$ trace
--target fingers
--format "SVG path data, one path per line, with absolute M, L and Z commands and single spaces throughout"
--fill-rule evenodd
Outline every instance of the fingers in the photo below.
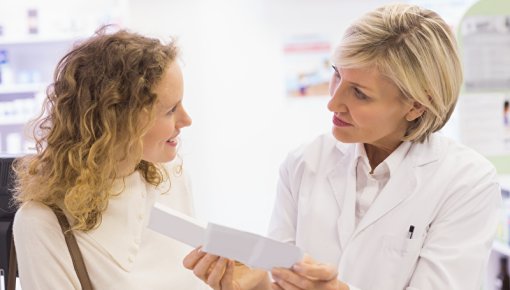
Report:
M 222 282 L 229 281 L 233 280 L 234 276 L 234 270 L 235 266 L 234 261 L 228 260 L 227 265 L 227 267 L 225 273 L 223 277 Z
M 188 254 L 183 260 L 183 265 L 188 269 L 192 270 L 195 275 L 214 289 L 231 290 L 235 290 L 233 281 L 235 264 L 226 258 L 220 257 L 201 251 L 201 246 Z
M 311 290 L 344 289 L 349 289 L 348 285 L 338 280 L 337 279 L 337 269 L 328 265 L 316 263 L 309 259 L 308 260 L 304 259 L 303 261 L 295 265 L 292 270 L 284 268 L 274 268 L 271 272 L 275 281 L 272 286 L 272 290 Z
M 207 279 L 210 273 L 210 269 L 211 270 L 216 266 L 212 264 L 216 263 L 219 258 L 219 257 L 214 255 L 208 254 L 207 254 L 201 258 L 196 264 L 193 269 L 193 273 L 199 278 L 203 281 L 207 283 Z
M 302 288 L 301 288 L 288 282 L 284 280 L 279 280 L 281 281 L 276 282 L 276 285 L 280 288 L 272 288 L 274 289 L 291 290 L 302 290 L 306 288 Z M 307 288 L 305 289 L 308 290 L 317 290 L 314 288 Z
M 224 288 L 220 288 L 220 283 L 226 271 L 227 267 L 228 260 L 226 258 L 220 257 L 212 267 L 209 274 L 208 275 L 206 283 L 215 289 L 222 289 Z
M 313 264 L 317 263 L 310 255 L 306 254 L 305 254 L 303 258 L 303 262 L 305 263 L 309 263 Z
M 197 263 L 206 253 L 202 251 L 201 252 L 201 247 L 202 246 L 198 247 L 189 253 L 183 260 L 183 266 L 188 269 L 191 270 L 194 268 Z
M 305 289 L 314 289 L 314 282 L 305 277 L 302 276 L 288 269 L 282 268 L 274 268 L 271 272 L 275 281 L 281 288 L 286 290 Z
M 327 281 L 332 280 L 337 278 L 338 274 L 337 269 L 330 265 L 314 263 L 301 262 L 293 265 L 292 270 L 301 275 L 309 278 L 315 280 Z
M 271 285 L 271 289 L 274 290 L 284 290 L 284 289 L 280 287 L 277 283 L 272 283 Z
M 234 290 L 234 271 L 235 265 L 234 261 L 228 260 L 227 259 L 226 268 L 223 277 L 222 279 L 221 277 L 220 285 L 222 290 Z

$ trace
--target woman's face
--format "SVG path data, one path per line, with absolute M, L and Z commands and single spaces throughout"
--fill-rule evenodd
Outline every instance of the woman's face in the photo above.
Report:
M 153 92 L 157 94 L 158 98 L 155 105 L 154 112 L 154 119 L 152 125 L 144 136 L 142 137 L 143 147 L 142 159 L 146 161 L 156 163 L 167 162 L 173 160 L 177 154 L 178 138 L 181 129 L 191 125 L 191 119 L 185 110 L 182 103 L 183 95 L 183 78 L 179 65 L 174 61 L 168 66 L 161 79 L 154 87 Z
M 386 148 L 393 149 L 397 146 L 404 135 L 409 122 L 420 116 L 413 106 L 413 102 L 405 100 L 397 86 L 391 81 L 379 73 L 376 69 L 364 68 L 335 68 L 330 85 L 330 93 L 332 97 L 328 104 L 328 109 L 334 113 L 333 122 L 333 134 L 337 140 L 347 143 L 361 143 L 370 144 L 380 148 Z

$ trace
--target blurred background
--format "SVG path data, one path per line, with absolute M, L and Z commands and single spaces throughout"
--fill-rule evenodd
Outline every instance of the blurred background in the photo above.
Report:
M 22 154 L 30 151 L 34 144 L 27 135 L 25 123 L 39 112 L 46 86 L 50 83 L 56 63 L 75 42 L 92 35 L 100 25 L 110 23 L 165 40 L 176 38 L 182 51 L 181 62 L 185 79 L 185 94 L 184 103 L 193 119 L 193 126 L 183 130 L 180 154 L 191 176 L 196 202 L 197 214 L 201 218 L 261 233 L 265 232 L 272 208 L 279 166 L 289 151 L 331 129 L 331 113 L 325 108 L 329 99 L 327 87 L 330 75 L 330 54 L 349 24 L 364 13 L 390 1 L 374 0 L 352 1 L 330 0 L 246 0 L 242 1 L 226 0 L 176 0 L 172 1 L 154 0 L 75 0 L 71 1 L 55 0 L 0 0 L 0 108 L 0 151 L 4 154 Z M 401 1 L 423 5 L 438 11 L 453 27 L 457 26 L 463 14 L 476 1 L 470 0 L 444 1 Z M 452 124 L 446 134 L 458 139 L 459 131 Z
M 247 0 L 243 1 L 225 0 L 208 1 L 204 0 L 173 1 L 153 0 L 75 0 L 71 1 L 55 0 L 0 0 L 0 108 L 0 153 L 14 155 L 29 152 L 33 145 L 27 135 L 25 123 L 39 112 L 46 86 L 50 83 L 56 63 L 75 42 L 91 35 L 100 25 L 110 23 L 165 40 L 175 36 L 182 50 L 181 60 L 185 81 L 185 94 L 184 103 L 193 119 L 193 126 L 183 130 L 180 154 L 192 180 L 198 217 L 259 233 L 265 232 L 272 208 L 279 166 L 289 151 L 331 129 L 331 114 L 326 107 L 328 100 L 327 85 L 330 75 L 329 56 L 348 25 L 363 13 L 390 1 L 374 0 L 352 1 L 328 0 Z M 455 28 L 463 14 L 475 1 L 471 0 L 441 1 L 411 1 L 406 2 L 420 4 L 436 10 Z M 444 133 L 458 139 L 460 133 L 453 121 Z
M 165 40 L 176 37 L 182 51 L 181 62 L 185 80 L 184 103 L 193 120 L 193 126 L 182 131 L 180 154 L 191 177 L 198 218 L 257 233 L 264 234 L 271 214 L 280 164 L 288 152 L 321 134 L 331 131 L 331 114 L 326 107 L 328 100 L 327 84 L 330 75 L 329 56 L 350 23 L 367 11 L 389 2 L 413 3 L 435 10 L 449 23 L 458 36 L 466 72 L 466 79 L 471 81 L 464 90 L 454 115 L 443 133 L 476 149 L 493 161 L 502 175 L 510 173 L 510 140 L 508 133 L 508 102 L 510 87 L 510 15 L 510 10 L 497 9 L 493 2 L 508 8 L 510 0 L 417 0 L 399 1 L 365 0 L 354 1 L 338 0 L 175 0 L 171 1 L 157 0 L 0 0 L 0 155 L 20 155 L 32 152 L 33 143 L 27 135 L 25 123 L 39 112 L 46 86 L 51 82 L 54 66 L 75 42 L 92 35 L 99 26 L 112 23 L 128 29 Z M 495 29 L 479 30 L 487 22 Z M 504 28 L 497 28 L 502 20 Z M 491 70 L 497 64 L 497 71 Z

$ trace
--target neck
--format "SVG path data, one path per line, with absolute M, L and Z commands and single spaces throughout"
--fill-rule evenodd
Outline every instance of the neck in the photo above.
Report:
M 117 167 L 117 176 L 115 177 L 120 178 L 125 177 L 130 175 L 135 171 L 136 167 L 132 161 L 126 160 L 121 160 L 123 161 L 119 161 Z
M 387 146 L 381 146 L 370 144 L 365 143 L 364 146 L 369 161 L 371 168 L 372 173 L 374 169 L 388 157 L 391 153 L 395 151 L 402 142 L 403 141 L 399 141 L 398 143 Z

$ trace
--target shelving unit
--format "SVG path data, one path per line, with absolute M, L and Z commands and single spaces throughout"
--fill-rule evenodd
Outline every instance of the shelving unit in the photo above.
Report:
M 91 0 L 61 1 L 40 1 L 20 0 L 14 2 L 0 10 L 0 52 L 7 51 L 8 67 L 0 67 L 0 71 L 7 71 L 8 78 L 4 78 L 0 83 L 0 154 L 21 154 L 26 153 L 31 142 L 24 135 L 26 123 L 40 112 L 40 106 L 45 95 L 46 88 L 52 81 L 54 69 L 58 62 L 75 43 L 90 36 L 100 27 L 106 24 L 111 24 L 115 26 L 124 27 L 128 24 L 129 8 L 129 0 Z M 8 144 L 8 140 L 14 141 Z
M 72 37 L 68 35 L 52 36 L 35 35 L 16 38 L 0 38 L 0 51 L 5 51 L 12 75 L 8 83 L 0 83 L 0 153 L 17 154 L 23 154 L 31 151 L 32 141 L 25 135 L 27 122 L 39 114 L 46 88 L 51 81 L 54 69 L 59 60 L 72 46 L 81 37 Z
M 0 37 L 0 46 L 5 46 L 24 45 L 28 44 L 33 45 L 51 43 L 57 43 L 62 42 L 66 43 L 70 41 L 79 39 L 87 37 L 86 35 L 83 36 L 67 34 L 63 34 L 61 35 L 28 35 L 21 37 Z
M 0 85 L 0 95 L 18 94 L 29 93 L 36 93 L 41 91 L 45 89 L 46 84 L 44 83 L 29 83 L 27 84 L 18 84 Z

